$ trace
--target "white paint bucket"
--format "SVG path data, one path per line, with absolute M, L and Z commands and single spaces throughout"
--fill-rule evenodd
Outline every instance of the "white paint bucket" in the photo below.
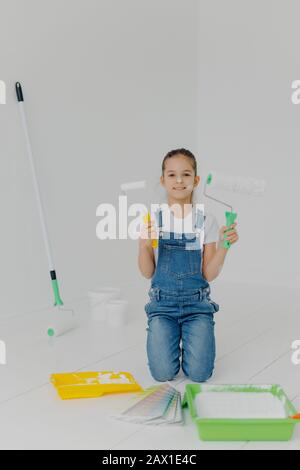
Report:
M 111 300 L 119 298 L 121 294 L 121 290 L 117 288 L 109 287 L 105 287 L 95 291 L 89 291 L 89 297 L 90 307 L 92 319 L 96 321 L 105 321 L 106 315 L 106 303 Z
M 113 327 L 120 327 L 126 325 L 126 324 L 128 320 L 127 316 L 128 302 L 127 300 L 123 300 L 119 299 L 121 300 L 111 300 L 107 302 L 105 306 L 106 310 L 106 319 L 108 326 Z

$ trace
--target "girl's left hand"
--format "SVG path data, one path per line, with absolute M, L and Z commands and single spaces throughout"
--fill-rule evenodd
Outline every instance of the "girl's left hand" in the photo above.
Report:
M 237 223 L 235 223 L 228 228 L 227 226 L 222 226 L 220 230 L 220 240 L 221 242 L 224 241 L 224 237 L 229 241 L 231 245 L 236 243 L 239 239 L 239 237 L 238 233 L 236 229 Z M 225 231 L 227 231 L 228 229 L 228 232 Z

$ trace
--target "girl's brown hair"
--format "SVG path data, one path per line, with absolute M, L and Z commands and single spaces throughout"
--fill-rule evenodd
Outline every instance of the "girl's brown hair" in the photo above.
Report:
M 192 152 L 186 149 L 182 148 L 180 149 L 173 150 L 169 152 L 168 152 L 166 156 L 164 158 L 162 164 L 162 175 L 164 175 L 164 173 L 166 165 L 167 160 L 173 157 L 177 156 L 182 155 L 188 158 L 190 161 L 195 172 L 195 176 L 197 176 L 197 162 L 195 157 Z

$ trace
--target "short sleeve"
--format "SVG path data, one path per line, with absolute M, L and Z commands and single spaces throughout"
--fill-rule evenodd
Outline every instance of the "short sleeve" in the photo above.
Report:
M 205 216 L 204 240 L 204 244 L 212 243 L 220 241 L 219 240 L 219 225 L 216 218 L 213 214 L 209 213 L 206 213 Z

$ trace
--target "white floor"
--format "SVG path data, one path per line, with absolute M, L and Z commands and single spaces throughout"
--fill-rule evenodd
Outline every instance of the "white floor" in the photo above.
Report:
M 206 443 L 199 441 L 195 427 L 185 410 L 185 426 L 154 427 L 123 423 L 111 418 L 124 402 L 124 395 L 107 396 L 91 400 L 61 401 L 49 381 L 50 374 L 54 372 L 86 370 L 123 370 L 131 372 L 144 388 L 154 383 L 148 371 L 145 347 L 146 335 L 146 315 L 142 307 L 147 300 L 147 290 L 137 285 L 127 290 L 127 297 L 130 301 L 130 322 L 124 330 L 106 328 L 90 321 L 87 298 L 74 303 L 82 326 L 51 344 L 41 333 L 44 327 L 45 311 L 0 320 L 0 339 L 5 340 L 7 348 L 7 366 L 0 366 L 0 449 L 166 449 L 247 449 L 300 449 L 300 426 L 296 427 L 293 440 L 287 443 Z M 222 306 L 216 317 L 218 354 L 215 373 L 211 383 L 279 383 L 300 412 L 300 366 L 293 366 L 291 345 L 293 341 L 300 338 L 300 294 L 297 290 L 224 283 L 219 282 L 212 286 L 212 298 Z M 174 383 L 183 392 L 186 381 L 181 373 Z

